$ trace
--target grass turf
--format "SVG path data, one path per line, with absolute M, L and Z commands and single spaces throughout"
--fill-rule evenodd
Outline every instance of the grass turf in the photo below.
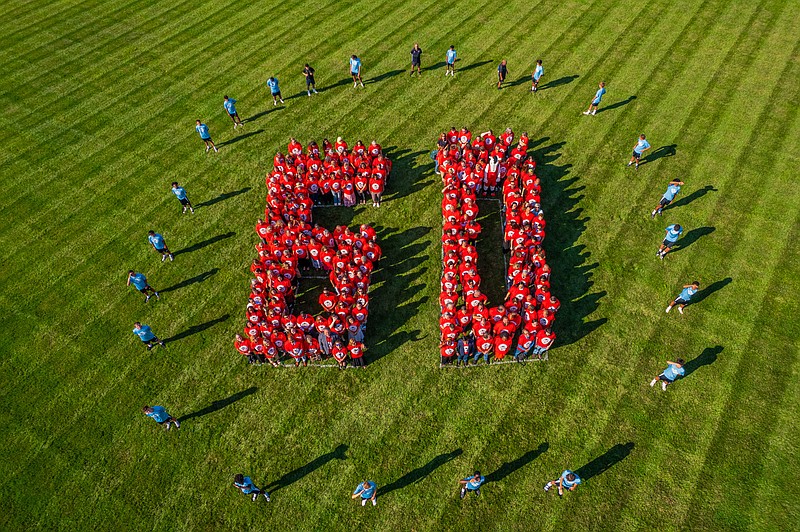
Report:
M 526 2 L 455 4 L 436 2 L 291 2 L 11 1 L 0 25 L 2 216 L 2 373 L 0 526 L 7 528 L 155 528 L 448 529 L 615 528 L 769 529 L 798 518 L 797 290 L 798 184 L 799 3 L 786 1 Z M 379 140 L 396 163 L 384 207 L 330 211 L 330 222 L 374 223 L 386 256 L 374 276 L 366 371 L 246 368 L 230 343 L 242 320 L 256 219 L 263 207 L 263 175 L 290 135 L 305 141 L 337 136 Z M 550 362 L 458 372 L 437 370 L 440 187 L 428 155 L 437 134 L 451 125 L 529 131 L 543 182 L 554 290 L 563 303 Z M 653 257 L 664 226 L 681 222 L 696 239 L 662 263 Z M 691 359 L 688 377 L 662 394 L 646 385 L 670 357 Z M 244 472 L 274 492 L 270 507 L 255 507 L 230 486 L 234 472 Z M 144 403 L 162 404 L 186 421 L 180 433 L 164 433 L 138 412 Z M 567 466 L 584 474 L 585 485 L 560 501 L 540 488 Z M 705 287 L 683 317 L 662 311 L 681 284 L 697 278 Z M 128 268 L 142 270 L 165 297 L 147 305 L 123 283 Z M 687 181 L 679 200 L 655 223 L 647 216 L 671 177 Z M 477 467 L 490 479 L 481 498 L 458 502 L 457 480 Z M 348 495 L 365 475 L 381 485 L 378 509 L 356 507 Z M 170 345 L 147 354 L 130 332 L 134 320 L 149 323 Z M 623 165 L 639 132 L 646 132 L 655 150 L 637 173 Z M 149 228 L 162 232 L 177 256 L 163 265 L 145 243 Z M 168 184 L 180 180 L 200 208 L 194 216 L 182 216 Z M 355 51 L 363 58 L 366 89 L 354 91 L 347 80 L 347 57 Z M 192 127 L 198 116 L 207 122 L 222 152 L 206 156 Z M 225 92 L 236 99 L 247 128 L 234 133 L 221 105 Z M 407 75 L 410 46 L 421 43 L 424 66 L 441 65 L 412 80 Z M 273 108 L 262 82 L 272 73 L 280 78 L 287 104 Z M 306 60 L 316 68 L 320 95 L 306 99 L 300 70 Z M 600 79 L 609 89 L 597 117 L 581 116 Z M 527 80 L 537 57 L 543 58 L 546 72 L 539 94 L 527 93 Z M 445 77 L 440 60 L 451 43 L 460 53 L 456 78 Z M 509 60 L 509 87 L 493 89 L 498 60 Z

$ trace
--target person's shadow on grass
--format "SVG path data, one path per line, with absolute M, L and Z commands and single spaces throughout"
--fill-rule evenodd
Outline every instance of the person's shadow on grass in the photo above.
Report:
M 259 129 L 254 131 L 244 133 L 237 136 L 233 138 L 218 144 L 217 146 L 220 147 L 228 146 L 246 139 L 253 136 L 263 133 L 266 130 L 262 129 Z
M 677 144 L 672 144 L 659 147 L 645 157 L 640 160 L 640 166 L 657 161 L 659 159 L 666 157 L 671 157 L 676 155 Z
M 723 351 L 723 347 L 718 345 L 714 347 L 706 348 L 704 350 L 699 356 L 688 362 L 683 366 L 685 373 L 683 378 L 685 378 L 701 367 L 712 364 L 717 360 L 719 354 Z
M 503 463 L 498 469 L 486 475 L 485 480 L 486 483 L 498 482 L 504 479 L 511 474 L 525 466 L 546 452 L 549 448 L 549 442 L 544 442 L 535 449 L 529 451 L 512 461 Z
M 347 85 L 352 82 L 352 78 L 344 78 L 333 84 L 325 86 L 319 87 L 317 89 L 319 93 L 320 93 L 342 86 Z
M 241 189 L 229 192 L 221 193 L 216 197 L 205 201 L 198 204 L 193 207 L 197 208 L 206 207 L 214 205 L 225 200 L 245 193 L 251 190 L 251 187 L 246 187 Z
M 254 386 L 242 391 L 236 393 L 224 399 L 214 401 L 208 406 L 202 409 L 183 416 L 178 419 L 182 422 L 195 418 L 204 416 L 213 413 L 226 407 L 244 398 L 257 392 L 258 388 Z
M 685 206 L 698 199 L 704 196 L 709 192 L 717 192 L 718 190 L 712 185 L 707 185 L 700 189 L 696 190 L 691 194 L 672 203 L 664 208 L 662 212 L 671 209 L 680 207 Z
M 403 69 L 395 69 L 397 70 L 388 71 L 384 73 L 366 80 L 364 81 L 364 85 L 373 84 L 398 75 L 406 71 Z
M 623 460 L 628 456 L 635 446 L 634 442 L 629 442 L 625 444 L 617 444 L 602 455 L 591 461 L 574 472 L 584 481 L 588 480 L 606 471 Z
M 627 99 L 620 101 L 608 106 L 597 108 L 597 114 L 607 111 L 613 110 L 621 107 L 626 105 L 631 102 L 638 98 L 634 95 L 630 95 Z
M 724 279 L 713 283 L 706 288 L 701 290 L 692 298 L 691 303 L 693 306 L 701 302 L 716 292 L 722 289 L 733 281 L 731 277 L 728 277 Z
M 341 444 L 332 451 L 322 455 L 302 466 L 291 471 L 264 488 L 270 492 L 277 491 L 290 485 L 334 460 L 347 460 L 346 452 L 349 446 L 345 444 Z
M 193 277 L 187 279 L 169 287 L 163 289 L 158 293 L 165 293 L 177 290 L 189 286 L 193 284 L 201 283 L 209 278 L 219 272 L 219 268 L 214 268 L 210 270 L 197 275 Z
M 714 226 L 705 226 L 690 230 L 682 239 L 678 241 L 678 246 L 670 252 L 675 252 L 682 251 L 690 246 L 702 237 L 712 233 L 716 230 Z
M 185 248 L 175 251 L 173 255 L 176 256 L 183 254 L 190 253 L 196 251 L 213 244 L 219 241 L 226 239 L 235 235 L 236 233 L 232 231 L 224 234 L 217 235 L 213 237 L 197 243 Z
M 178 340 L 183 339 L 203 331 L 219 323 L 226 321 L 230 316 L 229 314 L 225 314 L 219 317 L 201 324 L 192 326 L 185 330 L 169 338 L 164 339 L 164 343 L 170 343 Z
M 243 120 L 243 123 L 247 123 L 258 120 L 258 119 L 271 113 L 280 110 L 285 109 L 285 105 L 277 105 L 279 106 L 274 106 Z
M 441 466 L 463 454 L 463 450 L 459 448 L 448 453 L 444 453 L 437 456 L 424 465 L 413 470 L 405 474 L 401 477 L 388 485 L 382 486 L 378 489 L 378 496 L 385 496 L 393 491 L 398 490 L 421 481 Z
M 456 69 L 456 73 L 460 72 L 464 72 L 472 69 L 480 67 L 493 62 L 493 60 L 483 60 L 485 61 L 480 61 L 471 63 L 471 64 L 461 68 Z M 457 59 L 458 63 L 459 59 Z
M 558 87 L 570 83 L 580 76 L 576 74 L 574 75 L 566 76 L 553 80 L 547 82 L 539 86 L 537 92 L 542 92 L 542 91 Z

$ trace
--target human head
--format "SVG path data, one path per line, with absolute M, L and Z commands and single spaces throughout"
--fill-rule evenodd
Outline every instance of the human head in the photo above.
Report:
M 675 230 L 681 231 L 679 230 L 681 230 L 681 226 L 679 224 L 675 224 Z
M 224 95 L 224 100 L 228 101 L 227 100 L 229 99 L 228 95 Z
M 700 286 L 700 285 L 699 281 L 693 281 L 692 284 L 695 288 L 699 288 Z
M 599 85 L 601 88 L 604 87 L 605 87 L 605 82 L 603 82 L 601 81 Z
M 568 473 L 566 477 L 567 480 L 571 482 L 573 482 L 574 481 L 576 477 L 574 473 Z
M 537 59 L 536 63 L 538 64 L 536 65 L 542 65 L 542 61 L 541 59 Z
M 146 414 L 149 413 L 151 413 L 153 410 L 151 406 L 146 405 L 142 407 L 142 412 Z
M 680 358 L 679 357 L 676 361 L 679 366 L 683 366 L 685 363 L 684 359 Z
M 134 325 L 135 328 L 141 328 L 141 323 L 139 322 L 135 322 Z
M 642 140 L 644 140 L 646 138 L 644 134 L 641 134 L 639 138 Z
M 474 473 L 474 478 L 480 478 L 481 474 L 480 471 L 476 470 Z
M 455 45 L 451 45 L 450 48 L 452 50 L 454 50 L 455 47 L 453 46 Z
M 202 123 L 200 119 L 197 119 L 196 122 L 197 125 L 201 125 L 201 123 Z
M 502 60 L 501 63 L 502 65 L 506 65 L 507 64 L 506 60 Z
M 353 59 L 357 59 L 357 55 L 355 54 L 354 54 L 350 57 Z
M 235 474 L 234 479 L 235 482 L 240 484 L 244 482 L 244 479 L 243 474 L 239 473 L 240 474 Z
M 174 188 L 176 188 L 178 186 L 178 182 L 172 182 L 171 186 Z

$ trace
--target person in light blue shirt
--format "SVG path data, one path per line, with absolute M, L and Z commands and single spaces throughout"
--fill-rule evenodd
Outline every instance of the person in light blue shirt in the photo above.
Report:
M 582 114 L 587 115 L 596 115 L 597 109 L 599 105 L 604 94 L 606 93 L 605 84 L 604 82 L 600 82 L 599 87 L 594 97 L 590 103 L 589 108 Z
M 460 480 L 458 481 L 461 485 L 460 498 L 464 499 L 468 493 L 473 493 L 477 496 L 480 496 L 480 488 L 485 481 L 485 477 L 481 475 L 480 471 L 475 471 L 473 475 Z
M 633 148 L 633 152 L 630 160 L 627 165 L 628 167 L 635 163 L 635 169 L 638 169 L 642 155 L 651 148 L 651 147 L 644 134 L 641 134 Z
M 178 430 L 181 425 L 179 421 L 166 412 L 165 408 L 161 406 L 149 406 L 145 405 L 142 410 L 145 415 L 151 418 L 161 425 L 165 427 L 166 430 L 170 430 L 173 423 Z
M 270 88 L 271 94 L 273 98 L 273 105 L 276 106 L 279 99 L 282 104 L 284 103 L 279 86 L 279 83 L 277 78 L 273 76 L 269 78 L 266 82 L 267 86 Z
M 235 475 L 233 485 L 245 495 L 250 495 L 253 502 L 257 501 L 259 495 L 262 495 L 267 502 L 271 501 L 269 494 L 266 490 L 262 490 L 255 486 L 251 478 L 240 473 Z
M 548 482 L 544 487 L 545 492 L 549 491 L 553 486 L 557 487 L 558 496 L 563 496 L 564 489 L 571 491 L 573 491 L 583 482 L 578 475 L 570 470 L 565 470 L 558 479 Z
M 148 233 L 148 242 L 151 244 L 155 251 L 159 252 L 162 256 L 162 261 L 163 263 L 168 256 L 171 262 L 174 260 L 174 256 L 166 245 L 164 238 L 162 235 L 151 230 Z
M 659 375 L 651 380 L 650 385 L 652 388 L 657 382 L 661 381 L 662 385 L 662 391 L 666 391 L 667 386 L 672 383 L 677 379 L 684 376 L 685 372 L 684 366 L 686 362 L 681 358 L 679 358 L 675 361 L 667 361 L 668 367 Z
M 237 100 L 231 98 L 230 99 L 228 95 L 224 95 L 223 106 L 226 111 L 233 122 L 235 129 L 244 125 L 238 114 L 237 110 L 235 106 Z
M 149 352 L 153 348 L 155 343 L 165 348 L 165 342 L 159 339 L 152 331 L 148 325 L 144 325 L 139 322 L 134 323 L 133 333 L 143 342 Z
M 372 501 L 373 506 L 377 506 L 377 488 L 376 483 L 370 480 L 365 480 L 359 484 L 351 496 L 351 499 L 361 498 L 361 505 L 365 506 L 368 500 Z
M 676 243 L 683 232 L 684 228 L 678 224 L 672 224 L 666 228 L 666 232 L 665 237 L 656 255 L 662 260 L 665 256 Z
M 210 135 L 209 129 L 207 125 L 198 119 L 196 122 L 196 130 L 205 145 L 205 150 L 206 154 L 212 147 L 216 153 L 219 151 L 215 145 Z
M 691 284 L 683 286 L 682 292 L 670 303 L 666 309 L 666 313 L 669 313 L 672 308 L 676 305 L 678 305 L 678 309 L 681 314 L 683 314 L 683 310 L 686 305 L 688 305 L 692 297 L 698 292 L 700 285 L 699 281 L 693 281 Z
M 446 66 L 446 76 L 454 76 L 455 73 L 454 66 L 457 59 L 457 52 L 452 44 L 447 51 L 445 60 Z
M 160 299 L 158 292 L 150 286 L 144 274 L 135 272 L 134 270 L 129 270 L 126 287 L 132 285 L 143 294 L 146 296 L 145 302 L 147 303 L 151 296 L 150 291 L 158 299 Z
M 353 79 L 354 83 L 354 88 L 357 88 L 359 84 L 363 89 L 364 85 L 361 74 L 362 63 L 360 58 L 359 58 L 354 53 L 349 60 L 349 65 L 350 73 Z
M 193 215 L 194 214 L 194 210 L 192 205 L 188 197 L 187 193 L 183 187 L 179 186 L 178 182 L 172 182 L 171 189 L 173 193 L 182 205 L 183 209 L 182 214 L 186 213 L 187 209 L 189 209 Z
M 544 71 L 541 58 L 536 61 L 536 67 L 532 74 L 532 83 L 531 92 L 537 92 L 540 80 L 544 73 Z
M 651 220 L 658 214 L 662 216 L 664 208 L 670 204 L 674 199 L 676 195 L 680 192 L 681 188 L 684 184 L 682 180 L 675 179 L 670 182 L 666 191 L 662 196 L 657 207 L 651 212 Z

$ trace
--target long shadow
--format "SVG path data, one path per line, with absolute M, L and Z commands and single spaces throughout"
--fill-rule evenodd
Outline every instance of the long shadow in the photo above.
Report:
M 229 319 L 230 315 L 229 314 L 225 314 L 219 317 L 201 324 L 192 326 L 185 330 L 171 337 L 163 339 L 165 343 L 171 343 L 188 337 L 206 330 L 219 323 L 221 323 Z
M 592 461 L 575 471 L 582 480 L 586 481 L 606 471 L 623 460 L 628 456 L 635 446 L 634 442 L 629 442 L 625 444 L 616 444 L 604 454 L 592 460 Z
M 318 92 L 320 93 L 342 86 L 347 85 L 352 82 L 352 78 L 344 78 L 331 85 L 327 85 L 317 88 Z
M 679 240 L 679 246 L 672 250 L 675 252 L 682 251 L 690 246 L 702 237 L 712 233 L 716 230 L 714 226 L 705 226 L 690 230 L 683 238 Z
M 193 207 L 197 208 L 206 207 L 214 205 L 225 200 L 245 193 L 251 190 L 251 187 L 246 187 L 241 189 L 229 192 L 219 194 L 217 197 L 205 201 L 198 204 Z
M 631 102 L 638 98 L 634 95 L 630 95 L 627 99 L 614 103 L 614 104 L 597 109 L 597 114 L 608 111 L 613 110 L 626 105 Z
M 341 444 L 332 451 L 322 455 L 302 466 L 286 474 L 266 487 L 266 491 L 273 492 L 285 488 L 334 460 L 347 460 L 346 452 L 349 446 L 345 444 Z
M 669 205 L 663 209 L 665 211 L 669 209 L 685 206 L 700 198 L 704 196 L 709 192 L 717 192 L 718 190 L 712 185 L 707 185 L 700 189 L 696 190 L 691 194 Z
M 379 82 L 405 72 L 405 69 L 395 69 L 397 70 L 388 71 L 384 73 L 366 80 L 364 82 L 365 85 Z
M 236 393 L 222 400 L 213 401 L 210 405 L 202 409 L 183 416 L 179 418 L 180 423 L 195 418 L 202 417 L 220 410 L 244 398 L 257 392 L 258 388 L 254 386 Z
M 485 476 L 486 483 L 499 482 L 511 474 L 525 466 L 540 456 L 549 449 L 549 442 L 544 442 L 535 449 L 529 451 L 512 461 L 503 463 L 498 469 Z
M 274 106 L 243 120 L 243 123 L 248 123 L 254 121 L 271 113 L 285 109 L 285 105 L 277 105 L 279 106 Z
M 378 489 L 378 496 L 385 496 L 394 491 L 419 482 L 431 474 L 434 470 L 459 456 L 463 453 L 463 449 L 459 448 L 448 453 L 444 453 L 437 456 L 424 465 L 409 472 L 393 482 Z
M 685 372 L 684 379 L 703 366 L 713 364 L 717 359 L 719 354 L 723 351 L 723 347 L 718 345 L 718 346 L 707 348 L 696 358 L 686 363 L 683 367 Z
M 233 138 L 218 144 L 217 145 L 218 147 L 222 147 L 231 145 L 246 139 L 253 136 L 263 133 L 266 130 L 261 129 L 241 134 Z
M 209 278 L 219 272 L 219 268 L 213 268 L 210 270 L 202 273 L 190 278 L 184 280 L 176 284 L 166 288 L 160 290 L 160 293 L 165 293 L 177 290 L 189 286 L 193 284 L 201 283 Z
M 232 231 L 227 233 L 221 234 L 197 243 L 185 248 L 175 251 L 174 254 L 176 256 L 180 254 L 184 254 L 194 252 L 220 241 L 231 237 L 235 235 L 235 232 Z
M 550 89 L 570 83 L 580 76 L 576 74 L 574 75 L 566 76 L 553 80 L 547 82 L 538 87 L 538 92 Z
M 640 161 L 640 165 L 642 165 L 654 162 L 662 158 L 675 156 L 677 148 L 677 144 L 672 144 L 659 147 L 645 157 Z
M 428 150 L 413 151 L 406 149 L 401 149 L 395 146 L 389 146 L 382 151 L 393 163 L 392 171 L 387 180 L 387 192 L 384 196 L 383 202 L 390 202 L 415 193 L 434 183 L 432 172 L 434 165 L 430 157 L 424 157 L 422 164 L 416 161 L 421 155 L 428 154 Z M 424 179 L 427 174 L 428 179 Z
M 423 67 L 423 70 L 427 71 L 428 70 L 434 70 L 439 69 L 445 66 L 447 64 L 443 61 L 439 62 L 427 67 Z
M 523 76 L 517 79 L 512 82 L 508 83 L 507 87 L 518 86 L 524 84 L 527 82 L 530 83 L 531 81 L 531 76 L 529 75 L 523 75 Z
M 464 67 L 460 68 L 457 69 L 456 72 L 462 72 L 477 68 L 493 62 L 493 60 L 486 60 L 484 61 L 474 62 Z
M 728 277 L 724 279 L 713 283 L 706 288 L 699 291 L 693 298 L 691 302 L 693 305 L 701 302 L 716 292 L 722 289 L 733 281 L 731 277 Z

